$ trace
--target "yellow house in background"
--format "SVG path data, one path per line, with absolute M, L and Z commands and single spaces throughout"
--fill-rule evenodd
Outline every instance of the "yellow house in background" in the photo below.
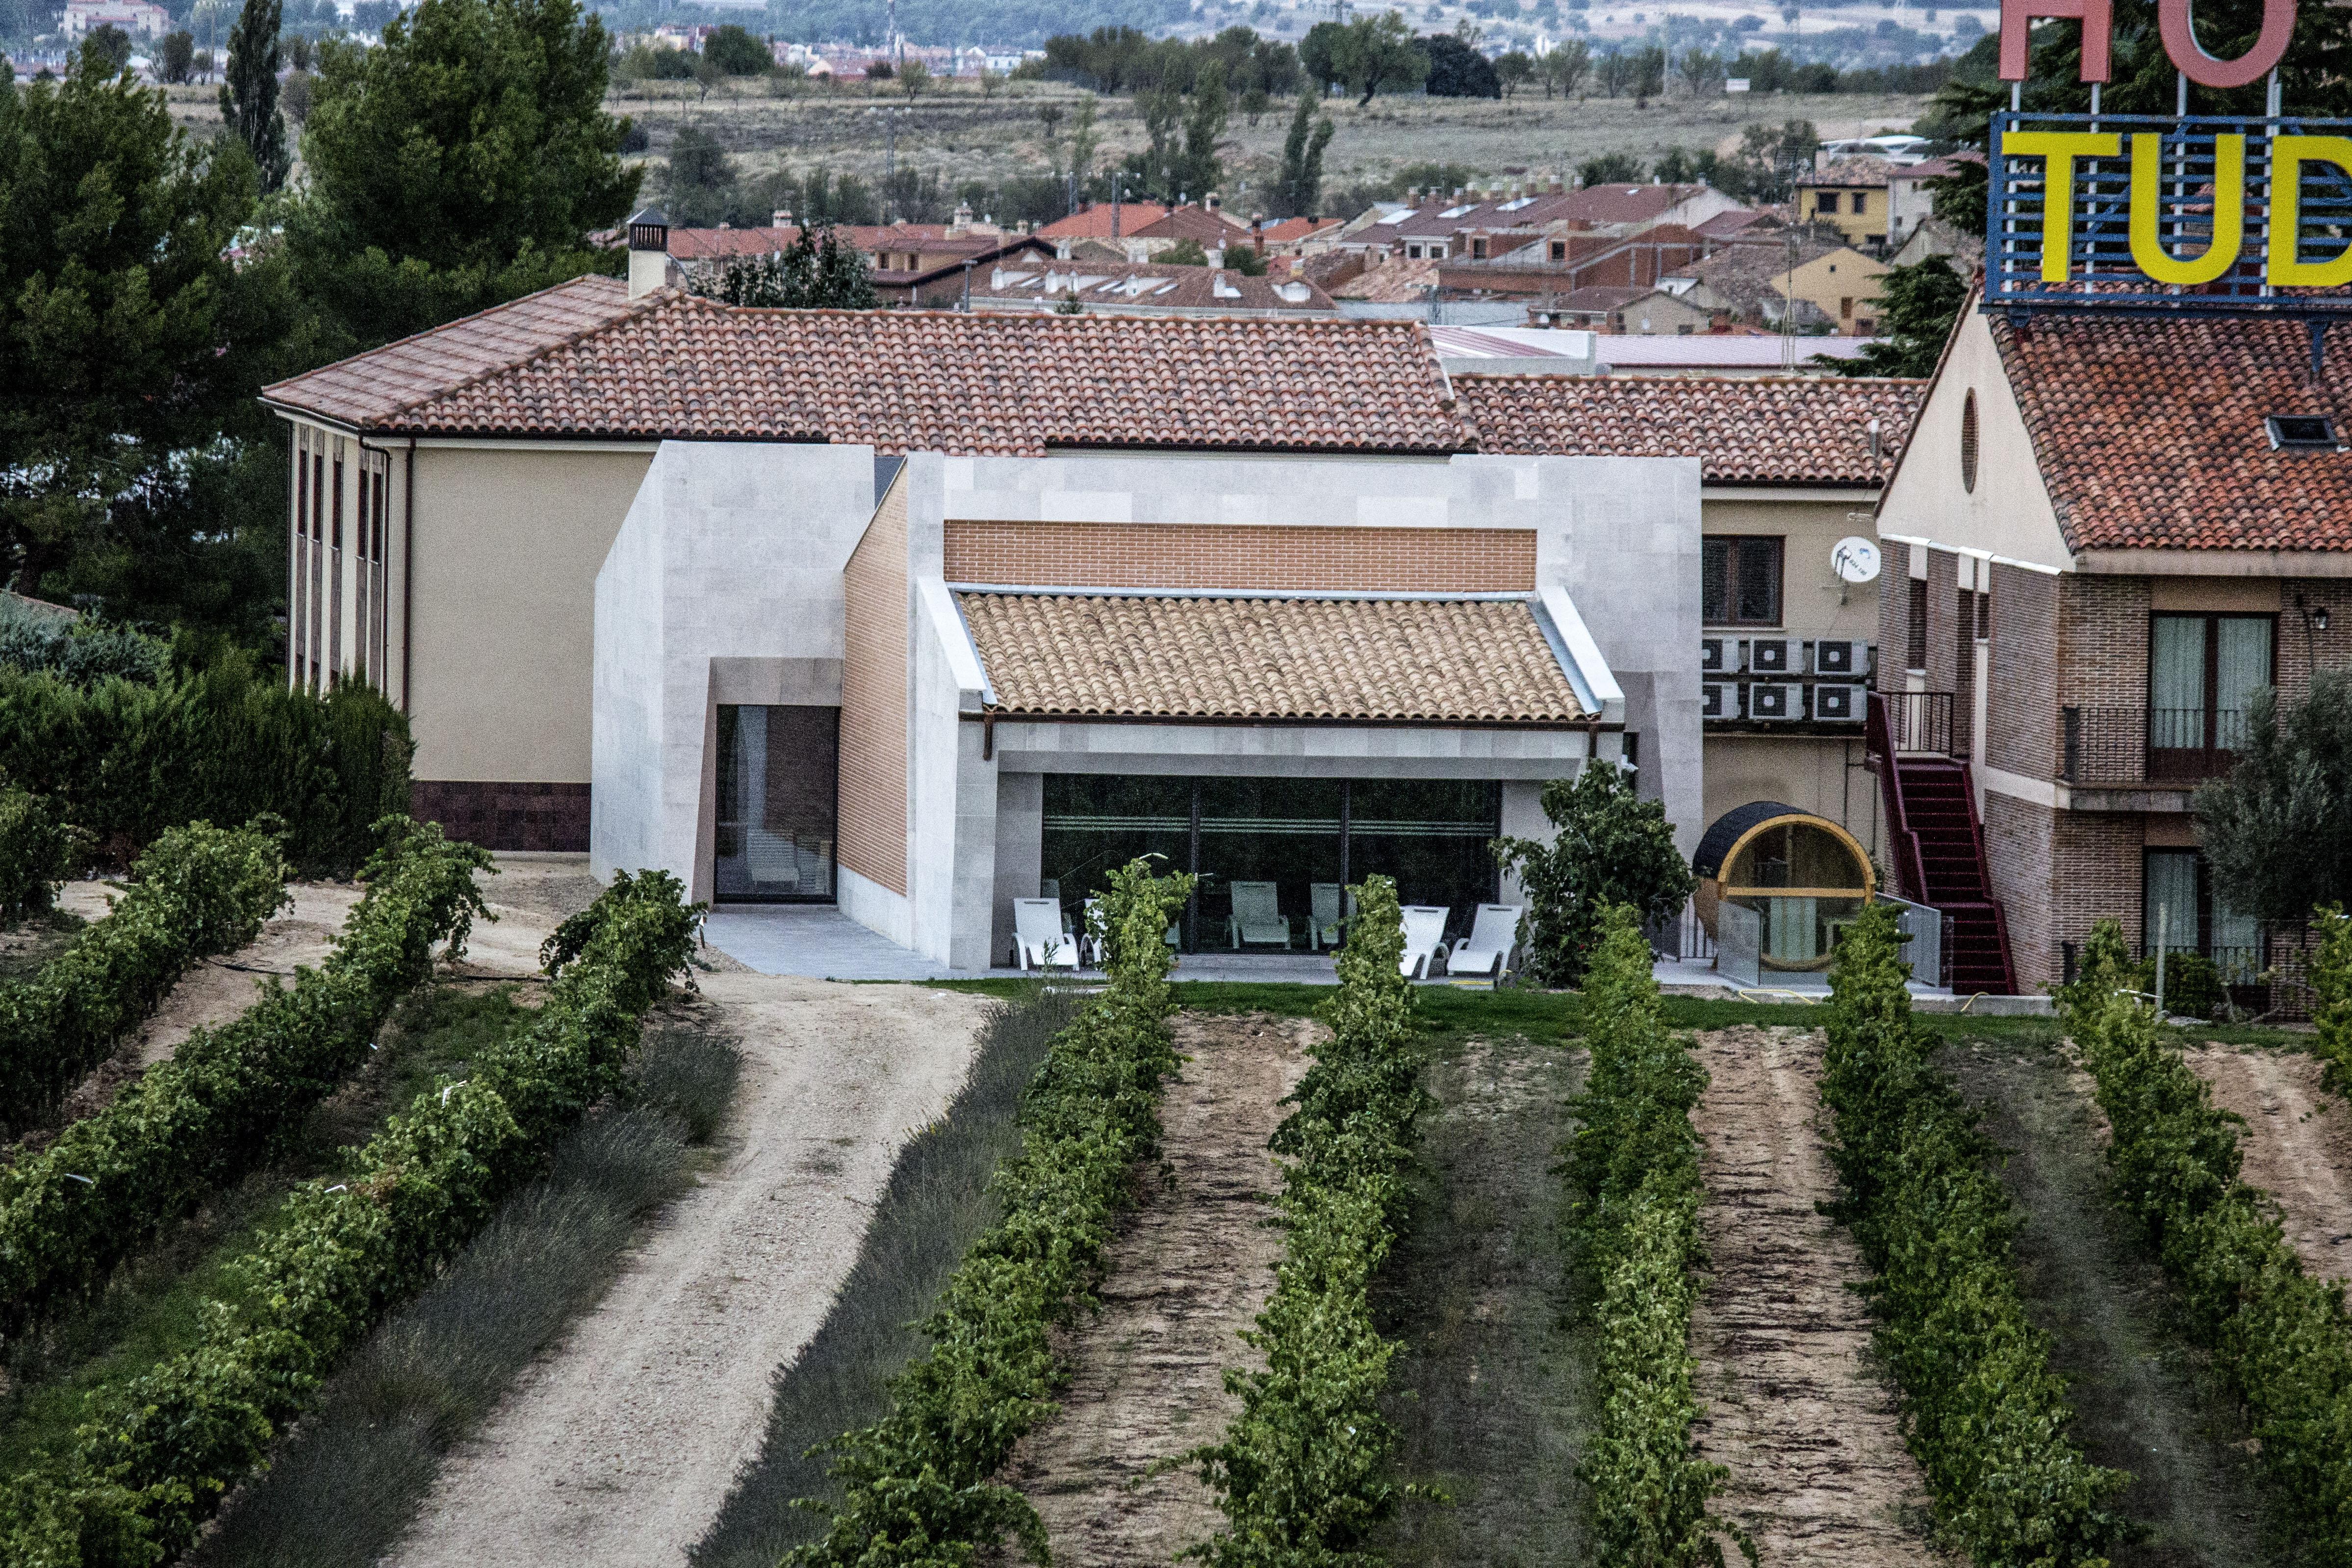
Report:
M 1877 329 L 1879 278 L 1890 268 L 1885 265 L 1849 246 L 1824 253 L 1790 271 L 1774 274 L 1771 286 L 1784 297 L 1809 303 L 1836 323 L 1836 330 L 1842 334 L 1872 336 Z
M 1885 244 L 1889 232 L 1890 201 L 1887 165 L 1874 160 L 1844 160 L 1798 181 L 1795 193 L 1800 221 L 1816 222 L 1835 227 L 1851 245 L 1877 246 Z

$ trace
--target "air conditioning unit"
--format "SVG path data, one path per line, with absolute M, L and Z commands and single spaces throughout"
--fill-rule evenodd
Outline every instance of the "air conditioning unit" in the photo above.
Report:
M 1719 719 L 1735 716 L 1730 705 L 1736 700 L 1732 683 L 1720 681 L 1702 682 L 1702 719 Z
M 1727 639 L 1716 637 L 1701 639 L 1701 667 L 1703 673 L 1721 673 L 1727 670 Z
M 1759 720 L 1780 720 L 1797 716 L 1790 712 L 1790 700 L 1801 688 L 1790 685 L 1758 684 L 1750 687 L 1748 693 L 1748 717 Z
M 1755 638 L 1748 643 L 1748 668 L 1759 674 L 1791 674 L 1791 645 L 1790 638 Z
M 1806 644 L 1811 651 L 1810 673 L 1826 675 L 1859 675 L 1868 668 L 1868 644 L 1857 639 L 1839 640 L 1822 640 Z
M 1863 723 L 1866 716 L 1867 687 L 1860 685 L 1843 683 L 1823 683 L 1810 687 L 1811 716 L 1816 721 L 1834 724 Z

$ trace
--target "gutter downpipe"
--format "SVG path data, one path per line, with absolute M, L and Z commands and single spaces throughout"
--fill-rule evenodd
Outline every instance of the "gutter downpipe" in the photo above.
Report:
M 416 438 L 413 435 L 408 439 L 404 484 L 404 538 L 402 689 L 399 706 L 404 716 L 410 713 L 411 669 L 413 641 L 414 484 Z

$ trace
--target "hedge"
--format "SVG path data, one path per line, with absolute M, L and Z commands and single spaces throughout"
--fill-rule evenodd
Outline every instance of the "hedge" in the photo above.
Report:
M 252 1008 L 220 1030 L 200 1030 L 100 1112 L 71 1124 L 47 1149 L 0 1173 L 0 1332 L 13 1333 L 100 1285 L 116 1264 L 215 1188 L 258 1165 L 278 1137 L 360 1063 L 396 999 L 429 975 L 435 946 L 446 939 L 457 951 L 483 905 L 472 875 L 489 857 L 473 845 L 446 841 L 437 826 L 389 818 L 380 825 L 385 842 L 363 873 L 368 888 L 320 968 L 299 970 L 291 987 L 272 983 Z
M 411 745 L 406 718 L 372 689 L 352 684 L 321 696 L 290 689 L 276 672 L 256 672 L 234 655 L 206 671 L 170 674 L 153 684 L 115 677 L 84 686 L 56 674 L 0 669 L 0 772 L 15 784 L 51 797 L 67 820 L 94 835 L 102 854 L 125 862 L 163 831 L 193 821 L 243 821 L 271 812 L 287 823 L 289 859 L 307 872 L 347 875 L 373 852 L 373 823 L 408 810 Z
M 1405 1211 L 1417 1117 L 1423 1106 L 1412 984 L 1400 974 L 1402 924 L 1394 882 L 1374 875 L 1355 890 L 1358 912 L 1337 959 L 1339 990 L 1318 1010 L 1333 1032 L 1291 1098 L 1297 1107 L 1277 1130 L 1271 1147 L 1286 1158 L 1279 1207 L 1287 1234 L 1272 1295 L 1244 1340 L 1265 1354 L 1265 1371 L 1225 1371 L 1224 1385 L 1243 1404 L 1220 1443 L 1189 1452 L 1224 1512 L 1227 1527 L 1186 1552 L 1222 1568 L 1293 1568 L 1376 1561 L 1367 1551 L 1370 1534 L 1413 1491 L 1387 1479 L 1396 1433 L 1379 1407 L 1398 1344 L 1379 1334 L 1367 1295 L 1372 1277 L 1391 1249 Z
M 58 886 L 71 872 L 75 836 L 50 800 L 10 785 L 0 789 L 0 919 L 12 922 L 51 908 Z
M 2314 1563 L 2352 1565 L 2352 1333 L 2338 1284 L 2311 1279 L 2285 1239 L 2272 1198 L 2240 1179 L 2239 1117 L 2212 1104 L 2210 1089 L 2162 1035 L 2154 1010 L 2116 982 L 2128 971 L 2121 927 L 2107 920 L 2087 943 L 2083 979 L 2065 996 L 2067 1027 L 2094 1078 L 2112 1130 L 2108 1158 L 2117 1194 L 2145 1225 L 2182 1297 L 2184 1323 L 2240 1400 L 2287 1514 L 2304 1534 Z M 2337 961 L 2315 967 L 2329 1029 L 2339 1029 L 2345 1011 L 2341 917 L 2324 935 Z
M 1051 1333 L 1092 1302 L 1091 1286 L 1119 1214 L 1133 1203 L 1135 1166 L 1158 1152 L 1160 1087 L 1178 1063 L 1166 1019 L 1175 1009 L 1163 932 L 1191 894 L 1192 876 L 1152 877 L 1140 859 L 1114 873 L 1097 911 L 1109 946 L 1108 984 L 1055 1041 L 1024 1103 L 1022 1151 L 997 1177 L 1005 1212 L 960 1265 L 923 1329 L 934 1346 L 891 1382 L 892 1408 L 885 1417 L 827 1446 L 843 1496 L 835 1507 L 804 1499 L 802 1505 L 830 1516 L 824 1538 L 792 1550 L 785 1563 L 838 1568 L 971 1563 L 1010 1532 L 1040 1563 L 1049 1556 L 1043 1524 L 1023 1496 L 995 1479 L 1017 1439 L 1055 1411 L 1051 1396 L 1067 1376 L 1051 1344 Z
M 686 967 L 700 907 L 683 904 L 676 879 L 661 872 L 618 877 L 589 913 L 590 934 L 529 1026 L 477 1055 L 465 1080 L 427 1092 L 359 1153 L 353 1172 L 331 1186 L 313 1182 L 289 1199 L 282 1224 L 231 1270 L 241 1287 L 233 1302 L 215 1302 L 203 1342 L 134 1382 L 79 1432 L 76 1451 L 58 1466 L 37 1466 L 0 1493 L 0 1560 L 31 1568 L 143 1568 L 188 1550 L 223 1495 L 264 1463 L 275 1437 L 307 1406 L 330 1368 L 392 1304 L 420 1288 L 478 1230 L 499 1200 L 535 1173 L 559 1137 L 617 1084 L 646 1013 Z
M 190 964 L 205 956 L 235 949 L 250 941 L 284 899 L 285 866 L 273 823 L 227 831 L 199 822 L 163 833 L 131 870 L 135 881 L 108 915 L 90 925 L 60 955 L 28 979 L 0 988 L 0 1127 L 16 1132 L 53 1114 L 61 1098 L 81 1077 L 112 1053 L 124 1031 L 153 1011 Z
M 1894 906 L 1874 903 L 1843 935 L 1833 965 L 1822 1099 L 1835 1118 L 1831 1154 L 1847 1193 L 1845 1213 L 1876 1276 L 1866 1289 L 1879 1322 L 1875 1340 L 1902 1396 L 1902 1424 L 1944 1531 L 1981 1568 L 2100 1568 L 2126 1527 L 2109 1506 L 2130 1477 L 2090 1464 L 2068 1433 L 2073 1415 L 2063 1380 L 2049 1368 L 2050 1338 L 2031 1324 L 2021 1300 L 2008 1197 L 1990 1167 L 1999 1152 L 1978 1128 L 1978 1117 L 1930 1063 L 1928 1043 L 1913 1020 Z
M 1568 1148 L 1571 1220 L 1584 1263 L 1601 1286 L 1594 1322 L 1599 1346 L 1600 1418 L 1578 1471 L 1591 1491 L 1595 1557 L 1606 1568 L 1687 1568 L 1723 1562 L 1718 1537 L 1729 1533 L 1752 1563 L 1757 1551 L 1746 1533 L 1711 1510 L 1729 1472 L 1699 1458 L 1689 1432 L 1699 1413 L 1688 1339 L 1697 1288 L 1692 1270 L 1704 1260 L 1697 1213 L 1704 1192 L 1691 1114 L 1708 1080 L 1685 1042 L 1664 1026 L 1650 952 L 1635 910 L 1618 904 L 1602 911 L 1601 937 L 1582 997 L 1582 1027 L 1591 1061 L 1585 1091 L 1572 1104 L 1580 1124 Z

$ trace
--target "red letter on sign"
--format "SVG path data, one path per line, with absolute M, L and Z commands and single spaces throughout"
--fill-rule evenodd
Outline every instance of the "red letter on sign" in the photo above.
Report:
M 2006 81 L 2024 81 L 2029 74 L 2029 32 L 2035 19 L 2076 19 L 2082 22 L 2081 81 L 2104 83 L 2110 79 L 2110 43 L 2112 26 L 2112 0 L 2001 0 L 1998 78 Z M 2185 16 L 2187 0 L 2160 0 L 2161 5 L 2180 5 Z M 2273 4 L 2293 5 L 2293 0 L 2268 0 Z
M 2194 34 L 2189 0 L 2158 0 L 2159 32 L 2166 49 L 2176 67 L 2191 80 L 2210 88 L 2231 89 L 2252 84 L 2278 65 L 2288 47 L 2296 19 L 2296 0 L 2264 0 L 2263 26 L 2253 48 L 2235 61 L 2221 61 L 2207 54 Z M 2005 67 L 2008 57 L 2007 7 L 2003 12 L 2002 59 Z

